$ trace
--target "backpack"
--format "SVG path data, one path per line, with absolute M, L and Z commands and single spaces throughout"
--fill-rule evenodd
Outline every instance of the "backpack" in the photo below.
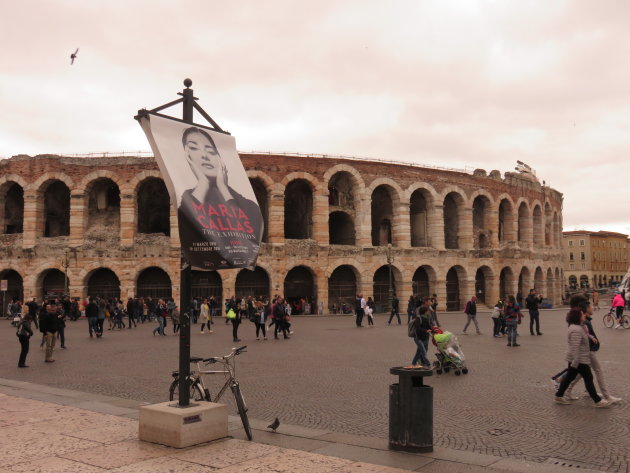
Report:
M 417 318 L 415 317 L 413 317 L 408 324 L 408 335 L 410 338 L 414 338 L 416 335 L 416 324 Z

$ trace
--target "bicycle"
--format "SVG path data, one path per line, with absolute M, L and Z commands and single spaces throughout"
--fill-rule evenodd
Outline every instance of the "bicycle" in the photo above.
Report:
M 615 308 L 611 308 L 608 313 L 605 314 L 603 318 L 603 323 L 606 328 L 612 328 L 617 320 L 616 315 Z M 620 325 L 625 329 L 630 329 L 630 316 L 623 314 L 621 320 Z
M 229 387 L 233 393 L 239 415 L 241 419 L 247 438 L 251 441 L 253 437 L 247 414 L 248 409 L 241 391 L 240 386 L 235 374 L 236 370 L 235 363 L 236 356 L 246 351 L 246 345 L 238 348 L 233 348 L 230 354 L 224 356 L 218 357 L 203 358 L 199 357 L 191 357 L 190 362 L 196 364 L 197 370 L 192 370 L 189 377 L 190 399 L 196 401 L 218 402 Z M 227 379 L 213 400 L 210 391 L 204 382 L 204 375 L 215 375 L 218 374 L 223 374 Z M 173 371 L 172 375 L 174 379 L 169 388 L 169 398 L 171 401 L 178 400 L 179 384 L 179 371 Z M 202 362 L 208 365 L 219 363 L 223 365 L 223 369 L 219 370 L 204 370 L 201 366 Z

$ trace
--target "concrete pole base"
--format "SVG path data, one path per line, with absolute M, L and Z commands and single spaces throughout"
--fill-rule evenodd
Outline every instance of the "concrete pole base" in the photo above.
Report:
M 223 404 L 204 402 L 196 404 L 191 403 L 187 408 L 180 408 L 177 402 L 173 401 L 139 407 L 139 440 L 165 445 L 176 448 L 182 448 L 226 437 L 228 436 L 228 421 L 227 406 Z

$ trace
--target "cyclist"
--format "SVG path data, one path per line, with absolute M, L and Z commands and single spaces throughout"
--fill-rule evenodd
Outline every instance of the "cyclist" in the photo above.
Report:
M 613 297 L 611 307 L 615 309 L 617 321 L 617 325 L 613 328 L 617 329 L 621 328 L 622 317 L 625 305 L 625 300 L 623 296 L 619 293 Z

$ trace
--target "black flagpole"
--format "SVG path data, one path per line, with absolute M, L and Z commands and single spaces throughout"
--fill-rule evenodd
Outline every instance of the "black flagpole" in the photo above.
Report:
M 188 380 L 190 375 L 190 354 L 191 334 L 190 319 L 191 291 L 191 268 L 182 251 L 180 261 L 180 324 L 179 351 L 179 407 L 188 407 L 190 400 L 190 384 Z M 183 121 L 192 125 L 193 121 L 194 98 L 193 91 L 190 87 L 193 81 L 187 78 L 184 81 L 185 88 L 182 93 L 183 101 Z
M 179 359 L 179 398 L 178 407 L 184 408 L 190 405 L 190 385 L 188 381 L 190 374 L 190 347 L 191 343 L 190 330 L 190 309 L 192 296 L 191 283 L 191 267 L 182 252 L 180 259 L 180 324 Z M 179 94 L 183 97 L 151 110 L 141 109 L 134 118 L 138 120 L 150 114 L 172 119 L 172 117 L 158 113 L 164 109 L 179 103 L 183 103 L 183 113 L 182 122 L 194 125 L 193 111 L 197 110 L 212 126 L 215 131 L 229 135 L 230 133 L 224 130 L 198 105 L 191 89 L 192 80 L 188 78 L 183 81 L 186 88 Z

